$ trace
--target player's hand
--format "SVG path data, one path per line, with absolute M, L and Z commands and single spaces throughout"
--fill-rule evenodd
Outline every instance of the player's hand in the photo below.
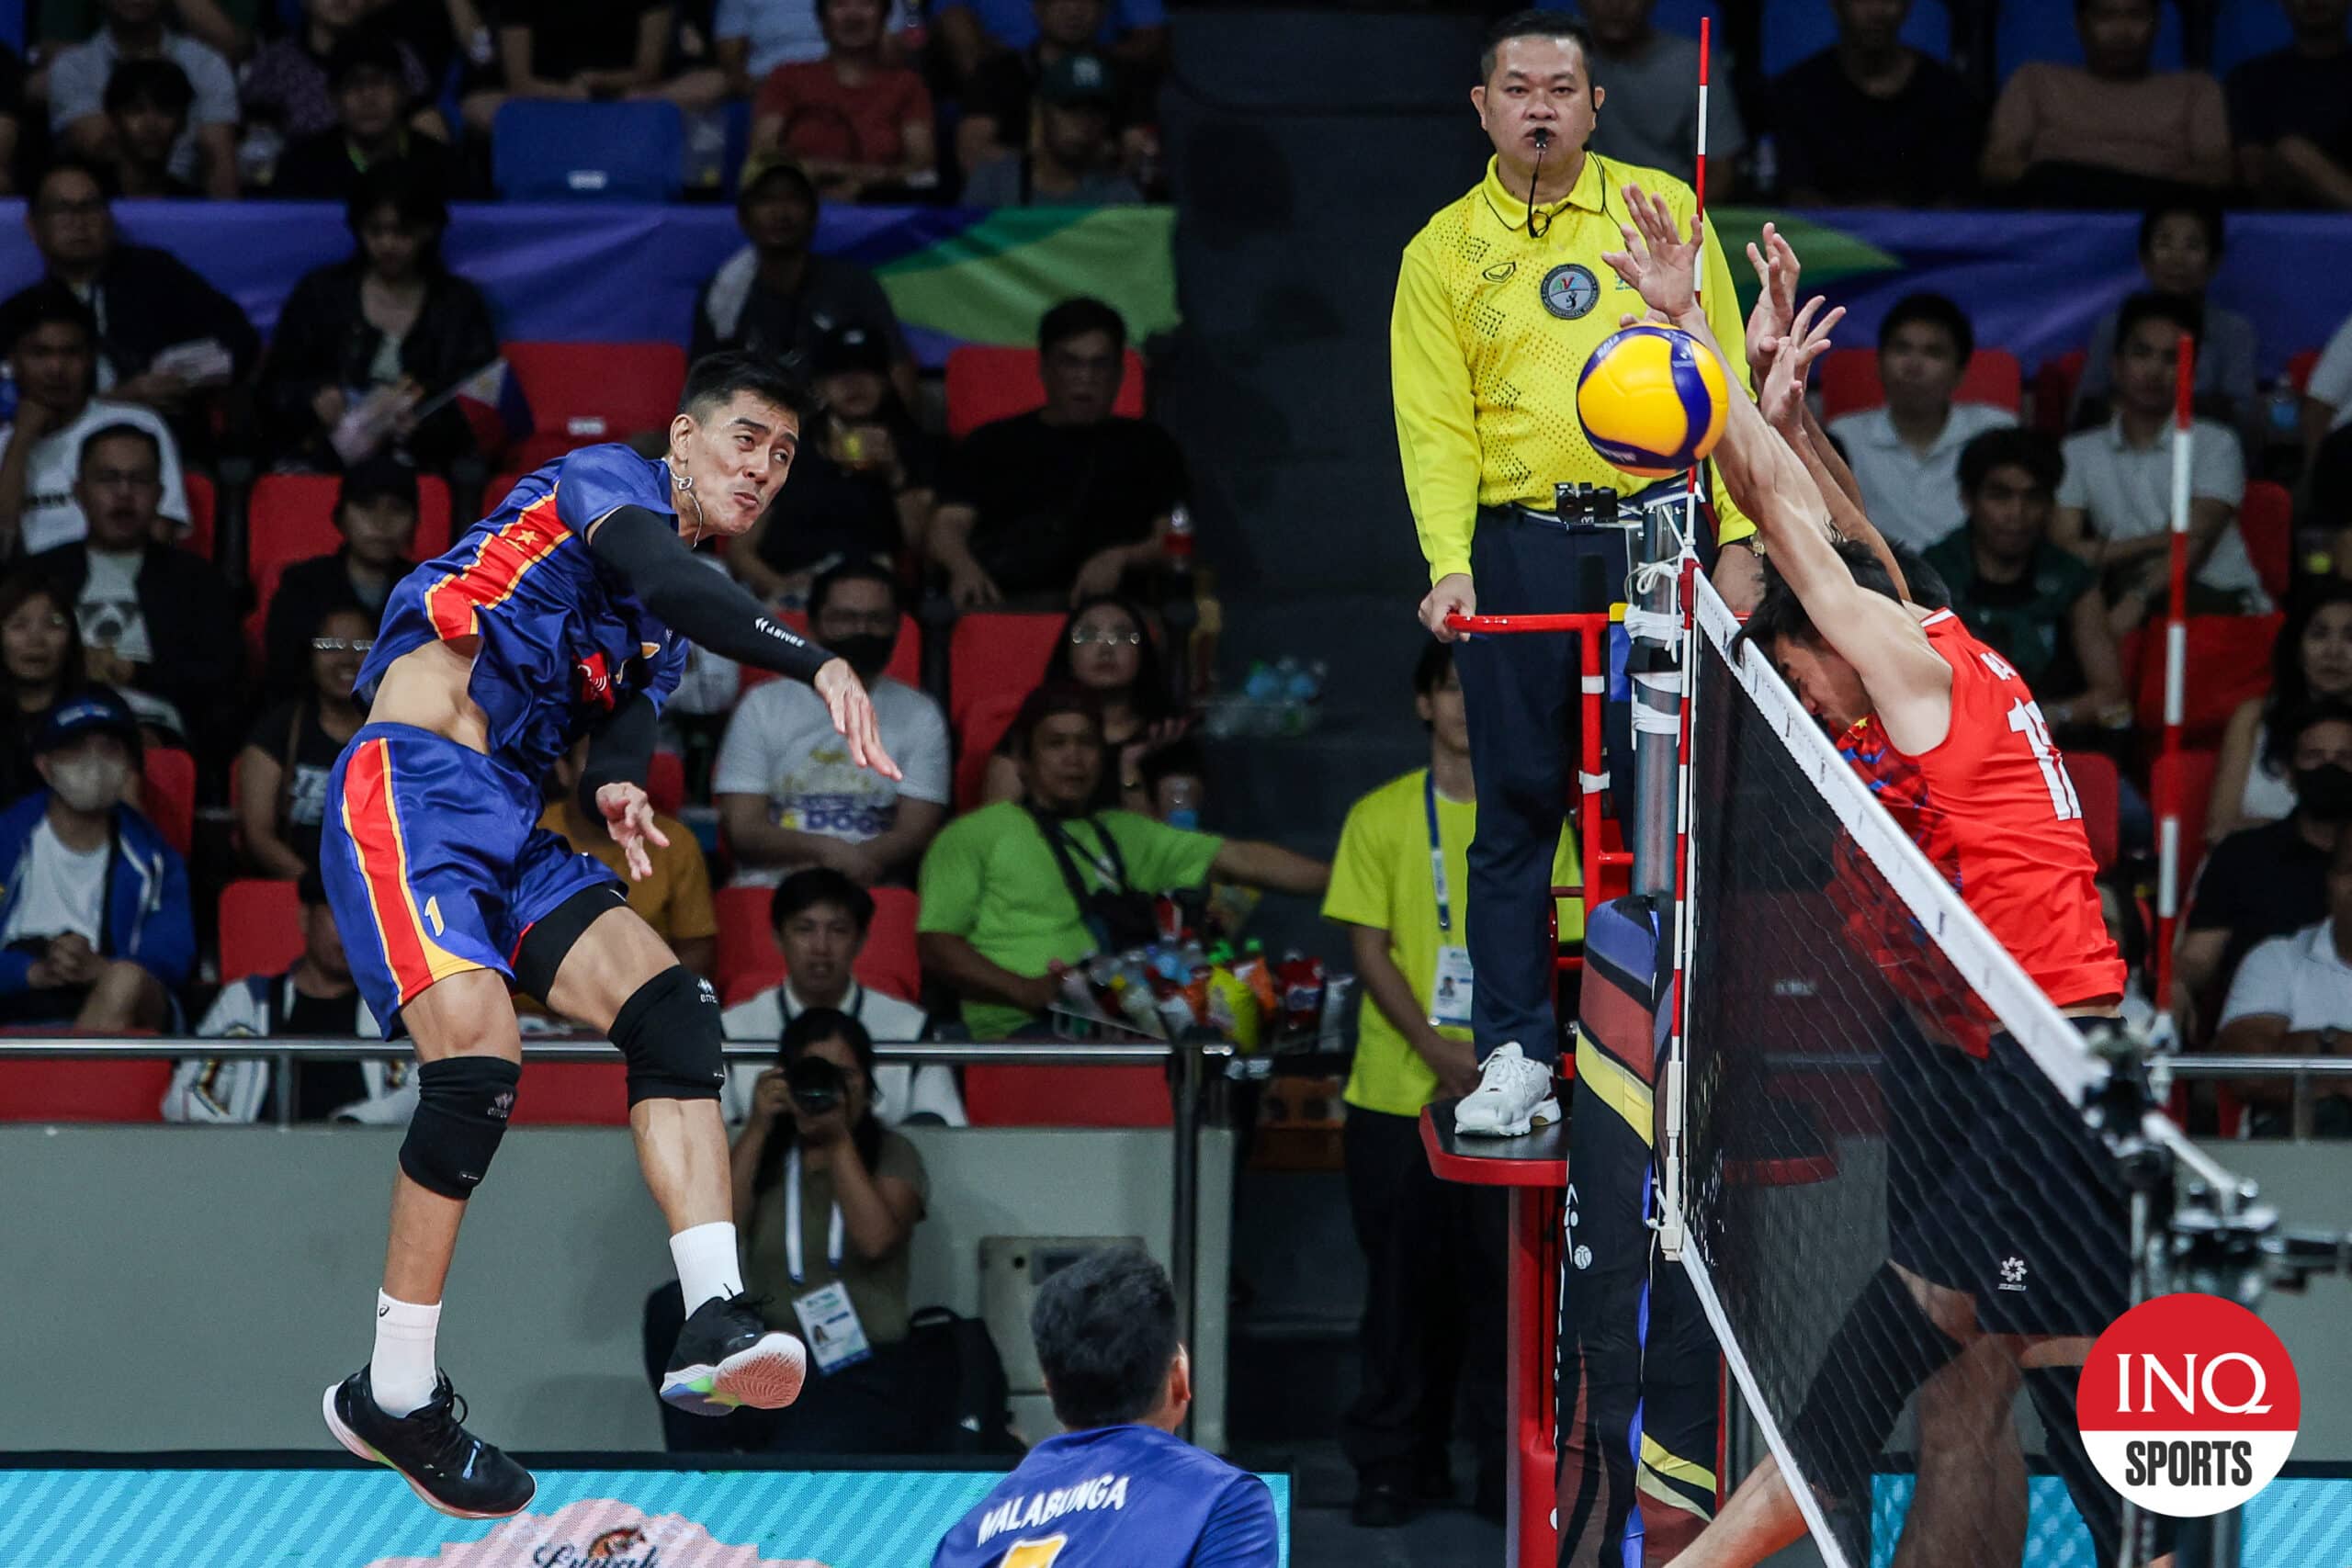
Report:
M 1769 423 L 1786 432 L 1801 422 L 1807 378 L 1812 364 L 1831 350 L 1834 329 L 1846 314 L 1844 307 L 1837 307 L 1821 315 L 1824 298 L 1816 295 L 1795 318 L 1788 333 L 1772 344 L 1770 369 L 1757 390 L 1758 405 Z
M 858 766 L 867 768 L 894 782 L 903 778 L 901 771 L 882 746 L 870 694 L 844 660 L 835 658 L 820 668 L 810 684 L 826 702 L 832 725 L 848 743 L 851 759 Z
M 1629 184 L 1623 191 L 1634 225 L 1621 227 L 1626 248 L 1602 256 L 1622 279 L 1638 291 L 1645 305 L 1675 321 L 1696 307 L 1695 269 L 1703 241 L 1702 220 L 1694 212 L 1687 239 L 1680 234 L 1671 211 L 1662 200 Z
M 643 880 L 651 874 L 652 868 L 646 842 L 666 848 L 670 842 L 655 824 L 654 813 L 646 792 L 635 784 L 621 782 L 602 785 L 594 798 L 613 840 L 622 848 L 631 880 Z
M 950 599 L 956 608 L 964 610 L 975 609 L 1001 602 L 1002 598 L 1001 591 L 984 569 L 975 561 L 951 569 L 948 589 Z
M 1439 580 L 1420 603 L 1418 613 L 1421 623 L 1439 641 L 1451 642 L 1464 635 L 1449 626 L 1447 620 L 1450 615 L 1473 615 L 1476 614 L 1476 596 L 1471 577 L 1465 573 L 1452 573 Z
M 1796 313 L 1795 294 L 1801 268 L 1793 250 L 1773 223 L 1768 221 L 1763 228 L 1761 249 L 1755 242 L 1748 244 L 1746 252 L 1758 280 L 1759 291 L 1747 327 L 1746 345 L 1752 376 L 1758 384 L 1769 372 L 1779 341 L 1789 334 Z

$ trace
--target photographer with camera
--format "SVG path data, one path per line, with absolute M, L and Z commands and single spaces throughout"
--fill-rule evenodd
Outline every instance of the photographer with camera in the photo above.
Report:
M 798 1335 L 807 1345 L 811 1375 L 794 1404 L 776 1411 L 741 1409 L 716 1422 L 662 1407 L 668 1450 L 882 1455 L 931 1451 L 936 1398 L 908 1349 L 910 1243 L 927 1202 L 928 1175 L 914 1145 L 874 1115 L 875 1048 L 865 1025 L 837 1010 L 811 1007 L 782 1031 L 777 1065 L 762 1075 L 730 1156 L 735 1213 L 741 1216 L 745 1289 L 769 1326 Z M 648 1369 L 657 1387 L 683 1316 L 683 1300 L 674 1285 L 659 1290 L 648 1303 L 645 1343 Z

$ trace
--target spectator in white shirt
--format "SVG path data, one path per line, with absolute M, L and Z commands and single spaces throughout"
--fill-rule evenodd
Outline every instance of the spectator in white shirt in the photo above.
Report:
M 2193 302 L 2144 292 L 2128 299 L 2118 316 L 2113 416 L 2106 425 L 2072 435 L 2064 444 L 2065 467 L 2052 537 L 2101 571 L 2113 630 L 2120 637 L 2143 622 L 2167 592 L 2177 352 L 2181 337 L 2198 339 L 2202 320 Z M 2246 481 L 2236 434 L 2216 422 L 2199 419 L 2192 425 L 2189 613 L 2211 615 L 2261 614 L 2272 607 L 2234 525 Z
M 854 965 L 867 939 L 875 907 L 871 895 L 839 872 L 821 868 L 797 872 L 779 884 L 771 901 L 771 918 L 786 968 L 786 981 L 728 1009 L 721 1019 L 727 1040 L 778 1042 L 786 1026 L 806 1010 L 834 1009 L 860 1021 L 874 1040 L 884 1044 L 916 1041 L 927 1036 L 928 1018 L 917 1004 L 865 987 L 854 978 Z M 920 1119 L 960 1127 L 967 1122 L 953 1070 L 944 1065 L 882 1064 L 874 1072 L 876 1116 L 888 1126 Z M 731 1066 L 721 1096 L 721 1110 L 729 1125 L 745 1121 L 766 1065 L 739 1061 Z
M 2323 922 L 2259 943 L 2247 953 L 2229 987 L 2213 1047 L 2217 1052 L 2256 1055 L 2336 1055 L 2352 1053 L 2352 835 L 2340 835 L 2330 858 L 2326 882 L 2329 915 Z M 2290 1134 L 2291 1089 L 2283 1079 L 2248 1080 L 2236 1087 L 2252 1110 L 2250 1132 L 2263 1137 Z M 2352 1079 L 2323 1077 L 2316 1079 L 2313 1132 L 2322 1137 L 2352 1137 Z
M 92 310 L 62 283 L 39 285 L 13 315 L 18 333 L 7 351 L 19 398 L 14 422 L 0 433 L 0 558 L 34 554 L 84 539 L 88 525 L 75 491 L 85 440 L 100 429 L 129 424 L 153 434 L 160 452 L 162 492 L 156 510 L 175 535 L 186 528 L 189 516 L 177 446 L 163 419 L 146 407 L 96 397 L 97 327 Z
M 2352 577 L 2352 434 L 2346 434 L 2352 425 L 2352 318 L 2347 318 L 2328 340 L 2305 385 L 2301 408 L 2301 429 L 2305 472 L 2308 477 L 2308 516 L 2341 530 L 2335 536 L 2334 553 L 2338 575 Z
M 284 973 L 248 976 L 228 983 L 197 1028 L 199 1039 L 265 1038 L 277 1035 L 381 1037 L 376 1021 L 357 990 L 317 870 L 311 869 L 298 883 L 303 952 Z M 416 1091 L 410 1062 L 300 1062 L 294 1066 L 292 1120 L 353 1122 L 374 1125 L 405 1125 L 415 1106 Z M 171 1122 L 245 1123 L 276 1118 L 276 1095 L 287 1089 L 275 1080 L 272 1062 L 258 1059 L 185 1058 L 179 1063 L 163 1102 L 163 1119 Z
M 884 747 L 904 770 L 896 784 L 852 762 L 820 699 L 800 682 L 768 681 L 744 694 L 726 732 L 714 769 L 711 790 L 738 868 L 734 885 L 771 886 L 791 870 L 815 865 L 831 867 L 861 886 L 907 882 L 945 818 L 952 787 L 946 723 L 937 703 L 925 694 L 883 674 L 895 649 L 900 617 L 896 582 L 887 570 L 859 559 L 837 566 L 818 578 L 809 592 L 810 630 L 816 639 L 848 661 L 870 692 Z
M 107 84 L 118 63 L 130 59 L 169 59 L 186 74 L 194 91 L 188 126 L 173 150 L 168 169 L 174 176 L 220 199 L 237 197 L 236 135 L 239 109 L 235 78 L 227 62 L 209 46 L 164 27 L 165 0 L 101 0 L 104 24 L 87 41 L 61 51 L 47 72 L 51 131 L 72 150 L 111 163 L 115 130 L 103 107 Z
M 1922 553 L 1959 528 L 1965 517 L 1958 479 L 1960 454 L 1975 436 L 2018 423 L 2013 412 L 1989 405 L 1954 402 L 1954 396 L 1974 349 L 1973 328 L 1965 313 L 1950 298 L 1917 292 L 1900 300 L 1889 310 L 1879 330 L 1878 366 L 1885 400 L 1881 407 L 1840 416 L 1827 426 L 1853 471 L 1871 520 L 1889 541 Z

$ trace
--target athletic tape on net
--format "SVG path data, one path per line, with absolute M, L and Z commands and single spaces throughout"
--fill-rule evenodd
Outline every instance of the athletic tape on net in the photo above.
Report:
M 1628 635 L 1633 640 L 1657 646 L 1671 646 L 1678 642 L 1682 633 L 1682 620 L 1679 612 L 1656 611 L 1629 606 L 1623 622 Z

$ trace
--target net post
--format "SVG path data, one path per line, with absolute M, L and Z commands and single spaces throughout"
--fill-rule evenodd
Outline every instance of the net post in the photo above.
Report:
M 1688 754 L 1684 643 L 1687 623 L 1680 585 L 1693 562 L 1686 544 L 1698 522 L 1696 489 L 1686 488 L 1679 496 L 1644 506 L 1641 566 L 1634 577 L 1635 612 L 1629 614 L 1636 777 L 1636 827 L 1633 892 L 1663 913 L 1676 975 L 1682 960 L 1681 846 L 1684 787 Z M 1664 1097 L 1657 1227 L 1667 1258 L 1679 1258 L 1683 1243 L 1682 1145 L 1683 1065 L 1679 1056 L 1679 984 L 1668 988 L 1667 1005 L 1675 1018 L 1657 1085 Z M 1679 507 L 1679 527 L 1668 525 L 1668 509 Z

